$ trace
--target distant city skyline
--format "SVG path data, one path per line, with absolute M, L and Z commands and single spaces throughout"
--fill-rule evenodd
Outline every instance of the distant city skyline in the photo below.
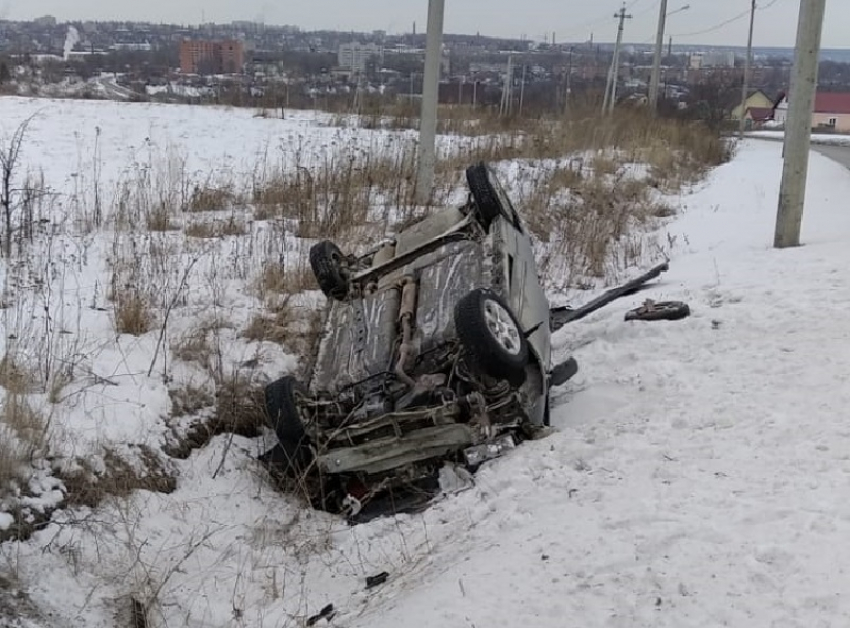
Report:
M 426 30 L 427 0 L 361 0 L 355 3 L 350 0 L 313 0 L 284 7 L 266 0 L 179 0 L 148 0 L 143 3 L 127 0 L 29 0 L 0 0 L 0 19 L 27 20 L 50 14 L 62 21 L 89 20 L 119 20 L 197 24 L 203 21 L 225 23 L 237 20 L 296 25 L 306 30 L 368 31 L 381 30 L 396 34 L 410 32 L 415 21 L 418 33 Z M 587 0 L 528 0 L 519 5 L 513 0 L 489 0 L 485 3 L 468 0 L 446 0 L 445 31 L 451 33 L 481 34 L 509 38 L 551 41 L 554 32 L 556 42 L 593 40 L 602 43 L 613 42 L 617 28 L 614 14 L 622 5 L 621 0 L 597 0 L 589 10 Z M 691 8 L 669 16 L 666 33 L 675 44 L 746 45 L 749 1 L 742 0 L 669 0 L 670 13 L 689 3 Z M 794 47 L 800 0 L 759 0 L 754 39 L 755 46 Z M 652 43 L 657 23 L 659 0 L 627 0 L 626 8 L 633 17 L 625 24 L 624 41 L 631 44 Z M 845 27 L 850 21 L 850 2 L 827 4 L 823 38 L 824 48 L 850 48 L 850 34 Z

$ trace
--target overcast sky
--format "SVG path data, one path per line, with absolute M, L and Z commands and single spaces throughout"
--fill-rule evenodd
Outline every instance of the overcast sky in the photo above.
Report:
M 61 20 L 96 19 L 120 19 L 193 24 L 206 21 L 257 20 L 272 24 L 294 24 L 306 29 L 328 28 L 338 30 L 409 32 L 415 20 L 419 32 L 425 30 L 428 0 L 53 0 L 0 0 L 0 18 L 29 19 L 49 13 Z M 616 35 L 616 21 L 612 15 L 622 4 L 621 0 L 446 0 L 445 31 L 453 33 L 474 33 L 541 40 L 555 35 L 557 41 L 585 41 L 592 32 L 596 41 L 613 41 Z M 690 3 L 691 9 L 669 16 L 667 34 L 673 36 L 674 43 L 746 45 L 747 25 L 748 0 L 669 0 L 668 12 Z M 757 46 L 794 46 L 799 0 L 757 0 L 762 8 L 757 14 L 754 42 Z M 633 19 L 626 23 L 624 40 L 635 43 L 652 42 L 656 25 L 659 0 L 626 0 Z M 849 48 L 850 42 L 850 0 L 828 1 L 822 46 L 832 48 Z

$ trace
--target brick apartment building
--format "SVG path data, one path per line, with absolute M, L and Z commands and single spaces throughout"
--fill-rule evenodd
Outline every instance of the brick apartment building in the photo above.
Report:
M 242 74 L 244 62 L 244 44 L 237 40 L 212 41 L 208 40 L 183 40 L 180 46 L 180 62 L 181 72 L 185 74 Z

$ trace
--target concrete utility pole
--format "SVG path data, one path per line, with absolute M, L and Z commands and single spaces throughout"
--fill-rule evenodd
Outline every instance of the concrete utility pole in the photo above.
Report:
M 512 54 L 509 54 L 508 57 L 506 78 L 502 90 L 502 97 L 500 107 L 500 115 L 510 115 L 512 106 L 513 94 L 513 65 Z
M 607 74 L 605 91 L 604 96 L 602 108 L 602 114 L 607 114 L 610 95 L 611 84 L 612 80 L 614 62 L 612 57 L 612 61 L 609 66 Z
M 654 113 L 657 109 L 661 59 L 662 55 L 663 40 L 666 23 L 667 11 L 667 0 L 661 0 L 656 38 L 656 44 L 654 54 L 653 64 L 650 81 L 649 94 L 649 102 L 650 110 Z
M 747 50 L 743 77 L 742 92 L 741 109 L 739 125 L 739 136 L 743 138 L 746 128 L 746 103 L 748 95 L 750 78 L 750 70 L 752 63 L 752 47 L 754 24 L 754 19 L 756 7 L 756 0 L 752 0 L 751 5 L 749 30 Z
M 521 82 L 520 94 L 519 98 L 518 115 L 522 116 L 522 113 L 524 101 L 526 78 L 527 64 L 523 62 L 523 66 Z
M 626 14 L 625 2 L 623 6 L 614 17 L 619 19 L 618 33 L 616 42 L 612 67 L 611 97 L 608 104 L 610 113 L 613 113 L 614 108 L 616 101 L 617 84 L 619 75 L 619 60 L 620 50 L 624 28 L 624 23 L 625 19 L 632 19 L 632 15 Z
M 648 96 L 650 111 L 654 114 L 657 110 L 657 106 L 660 78 L 660 68 L 663 51 L 663 41 L 667 18 L 671 15 L 679 12 L 688 10 L 691 6 L 688 4 L 668 13 L 667 10 L 667 0 L 661 0 L 655 49 Z M 672 36 L 668 48 L 668 56 L 671 56 Z
M 436 139 L 439 84 L 442 56 L 442 43 L 445 0 L 429 0 L 426 52 L 420 123 L 419 146 L 419 159 L 416 186 L 417 203 L 425 205 L 430 202 L 433 190 L 436 156 L 435 144 Z
M 569 51 L 569 58 L 568 69 L 566 79 L 565 105 L 565 113 L 569 112 L 570 107 L 571 89 L 571 77 L 572 73 L 573 61 L 574 46 L 570 46 Z
M 774 247 L 779 248 L 799 246 L 801 225 L 803 214 L 811 137 L 812 115 L 817 85 L 819 55 L 826 0 L 801 0 L 797 36 L 795 57 L 789 102 L 788 118 L 786 124 L 786 144 L 775 231 Z

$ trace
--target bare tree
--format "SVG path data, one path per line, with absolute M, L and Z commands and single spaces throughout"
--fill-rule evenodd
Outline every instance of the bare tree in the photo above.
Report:
M 16 186 L 16 173 L 20 164 L 21 152 L 28 128 L 35 117 L 35 113 L 23 121 L 17 128 L 5 146 L 0 147 L 0 208 L 2 208 L 4 221 L 3 252 L 6 259 L 11 256 L 13 225 L 13 214 L 20 204 L 28 201 L 31 195 L 28 184 L 21 188 Z

